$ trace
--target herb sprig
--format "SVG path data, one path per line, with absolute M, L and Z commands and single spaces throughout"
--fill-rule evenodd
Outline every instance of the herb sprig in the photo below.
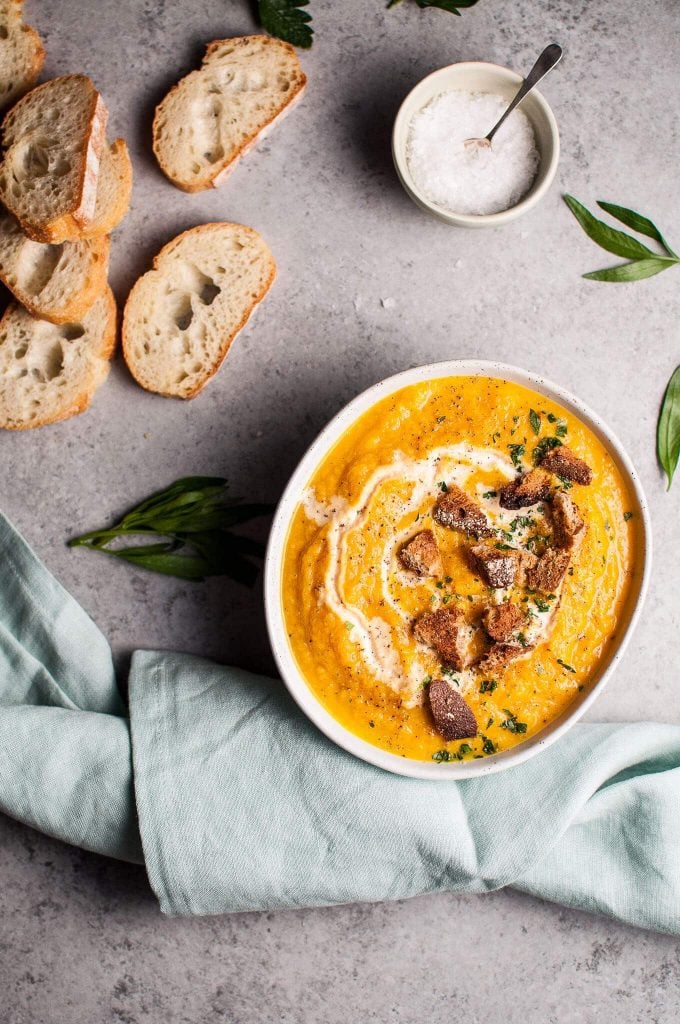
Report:
M 271 34 L 296 46 L 307 49 L 312 46 L 314 30 L 311 25 L 312 17 L 304 8 L 308 6 L 310 0 L 259 0 L 258 5 L 259 20 L 263 28 Z
M 460 16 L 461 13 L 459 8 L 469 8 L 474 6 L 479 0 L 414 0 L 420 9 L 436 8 Z M 401 2 L 401 0 L 388 0 L 387 9 L 391 9 Z
M 646 217 L 630 209 L 598 200 L 598 206 L 626 226 L 655 241 L 662 247 L 663 253 L 654 250 L 632 236 L 599 220 L 582 204 L 571 195 L 564 195 L 565 202 L 587 235 L 604 250 L 629 261 L 614 267 L 583 274 L 586 279 L 608 282 L 627 282 L 644 279 L 655 275 L 680 262 L 680 258 L 670 247 L 654 223 Z
M 670 489 L 680 456 L 680 366 L 678 366 L 671 377 L 667 387 L 662 405 L 657 428 L 657 448 L 659 461 L 667 477 L 667 489 Z
M 259 571 L 257 561 L 264 556 L 264 544 L 231 532 L 232 527 L 272 512 L 272 505 L 258 503 L 242 504 L 228 497 L 226 479 L 214 477 L 186 477 L 178 480 L 163 491 L 153 494 L 130 511 L 115 526 L 91 531 L 68 541 L 69 547 L 83 547 L 118 558 L 138 567 L 190 581 L 203 581 L 207 576 L 224 575 L 244 584 L 253 585 Z M 146 542 L 121 547 L 115 543 L 124 537 L 146 538 Z

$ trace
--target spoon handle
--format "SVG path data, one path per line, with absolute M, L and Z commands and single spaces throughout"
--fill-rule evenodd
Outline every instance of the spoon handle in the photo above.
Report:
M 534 65 L 522 84 L 516 95 L 500 119 L 486 137 L 489 142 L 509 115 L 524 98 L 531 89 L 558 63 L 562 56 L 562 48 L 554 43 L 547 46 L 537 59 Z

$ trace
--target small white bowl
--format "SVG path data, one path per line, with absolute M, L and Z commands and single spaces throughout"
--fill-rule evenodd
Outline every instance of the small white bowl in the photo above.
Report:
M 638 618 L 647 590 L 651 564 L 651 525 L 647 503 L 636 472 L 622 445 L 597 414 L 561 387 L 520 368 L 488 361 L 454 360 L 413 368 L 381 381 L 360 394 L 334 417 L 309 448 L 289 481 L 275 513 L 265 561 L 265 607 L 268 631 L 274 655 L 283 680 L 294 699 L 311 721 L 330 739 L 346 750 L 367 762 L 397 774 L 422 779 L 450 781 L 485 775 L 514 766 L 532 757 L 564 734 L 584 713 L 599 695 L 622 656 Z M 642 535 L 642 564 L 617 631 L 618 642 L 596 676 L 574 700 L 567 710 L 538 733 L 510 750 L 473 761 L 435 763 L 403 758 L 366 742 L 339 724 L 315 696 L 298 667 L 289 644 L 282 603 L 283 558 L 290 525 L 303 493 L 318 466 L 343 434 L 363 413 L 385 397 L 411 384 L 451 376 L 479 376 L 503 379 L 520 384 L 561 405 L 584 423 L 608 450 L 638 502 L 635 509 Z
M 499 94 L 510 103 L 522 82 L 522 77 L 509 69 L 487 62 L 461 62 L 443 68 L 432 73 L 417 84 L 403 102 L 395 120 L 392 137 L 392 152 L 397 173 L 406 192 L 418 206 L 449 224 L 466 227 L 494 227 L 510 222 L 532 209 L 547 192 L 554 179 L 559 159 L 559 135 L 556 121 L 551 109 L 542 95 L 535 88 L 523 101 L 520 108 L 528 118 L 533 128 L 540 157 L 540 162 L 535 179 L 530 189 L 517 204 L 504 211 L 487 215 L 475 215 L 456 213 L 430 201 L 415 184 L 409 169 L 406 153 L 410 127 L 413 116 L 438 95 L 453 90 Z

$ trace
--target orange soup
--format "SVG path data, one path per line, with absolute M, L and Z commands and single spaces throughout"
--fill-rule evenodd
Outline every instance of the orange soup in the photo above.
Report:
M 634 500 L 609 452 L 580 420 L 560 406 L 519 385 L 498 379 L 460 376 L 410 385 L 378 402 L 350 427 L 315 471 L 292 520 L 284 554 L 283 611 L 290 644 L 301 673 L 321 703 L 348 730 L 378 747 L 411 759 L 459 760 L 495 754 L 525 740 L 562 713 L 593 677 L 612 645 L 636 568 L 638 524 Z M 436 682 L 438 703 L 444 691 L 454 708 L 447 719 L 430 695 Z M 456 496 L 473 510 L 472 518 L 457 520 Z M 474 729 L 456 719 L 458 705 Z

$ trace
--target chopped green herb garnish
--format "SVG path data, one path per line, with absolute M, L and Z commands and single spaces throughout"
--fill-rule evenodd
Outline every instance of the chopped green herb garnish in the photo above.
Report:
M 529 516 L 519 516 L 514 518 L 510 524 L 510 529 L 513 533 L 519 528 L 529 528 L 535 524 L 535 520 Z
M 625 522 L 629 521 L 632 518 L 634 513 L 630 511 L 626 511 L 623 516 Z
M 482 748 L 483 752 L 488 755 L 496 752 L 496 747 L 492 740 L 486 737 L 482 737 L 484 742 Z
M 497 440 L 499 440 L 501 435 L 500 432 L 495 432 L 492 436 L 492 443 L 494 443 L 495 444 Z
M 556 437 L 545 437 L 541 439 L 533 450 L 532 457 L 534 464 L 538 464 L 544 457 L 548 450 L 561 446 L 561 441 Z
M 446 420 L 446 416 L 440 416 L 438 417 L 437 418 L 437 423 L 441 423 L 445 421 Z
M 494 722 L 494 718 L 492 717 L 490 717 L 487 723 L 487 730 Z
M 566 437 L 568 430 L 567 424 L 562 420 L 557 426 L 555 432 L 555 436 L 559 438 Z
M 539 434 L 541 427 L 541 417 L 534 409 L 530 409 L 529 416 L 529 420 L 531 428 L 536 436 Z
M 446 605 L 447 604 L 449 603 L 453 596 L 449 594 L 445 594 L 442 599 L 442 603 Z
M 422 690 L 426 688 L 430 685 L 432 681 L 432 677 L 430 675 L 426 675 L 422 681 L 421 686 Z
M 437 589 L 443 589 L 444 585 L 443 581 L 437 581 L 435 585 Z
M 508 445 L 510 452 L 512 462 L 515 467 L 520 468 L 521 466 L 521 460 L 525 453 L 525 445 L 515 443 Z
M 502 542 L 496 542 L 494 546 L 499 550 L 515 550 L 512 545 L 507 544 Z
M 461 756 L 468 754 L 472 752 L 472 747 L 467 743 L 462 743 L 458 750 L 458 754 Z
M 528 724 L 518 721 L 516 715 L 511 712 L 507 709 L 503 709 L 508 718 L 501 722 L 501 727 L 512 733 L 521 734 L 526 733 Z
M 512 420 L 513 418 L 513 423 L 516 424 L 519 422 L 520 417 L 517 415 L 513 415 Z
M 547 416 L 548 421 L 552 424 L 553 423 L 557 422 L 558 417 L 554 414 L 552 413 L 548 413 Z
M 483 497 L 485 499 L 489 499 L 497 497 L 497 491 L 493 491 L 484 492 Z
M 561 484 L 563 492 L 569 490 L 573 487 L 573 482 L 564 477 L 558 476 Z
M 447 484 L 443 481 L 438 482 L 438 488 L 444 493 L 448 493 L 448 488 Z
M 374 728 L 375 726 L 375 724 L 373 720 L 369 720 L 369 727 Z
M 576 673 L 576 671 L 573 667 L 566 663 L 562 660 L 558 658 L 557 663 L 567 671 L 571 673 Z
M 353 623 L 349 621 L 344 621 L 344 626 L 347 632 L 349 632 L 354 628 L 354 624 Z
M 522 647 L 527 647 L 528 645 L 524 632 L 518 632 L 517 637 L 518 641 Z
M 550 605 L 545 601 L 540 598 L 534 598 L 534 602 L 539 612 L 546 613 L 550 611 Z
M 497 688 L 498 684 L 496 680 L 490 679 L 492 680 L 483 680 L 481 683 L 479 693 L 491 693 Z
M 446 748 L 441 750 L 435 751 L 432 755 L 432 760 L 438 763 L 449 762 L 452 758 L 455 759 L 455 755 L 452 755 Z
M 446 584 L 450 584 L 452 581 L 452 577 L 450 576 L 445 576 L 444 581 Z

